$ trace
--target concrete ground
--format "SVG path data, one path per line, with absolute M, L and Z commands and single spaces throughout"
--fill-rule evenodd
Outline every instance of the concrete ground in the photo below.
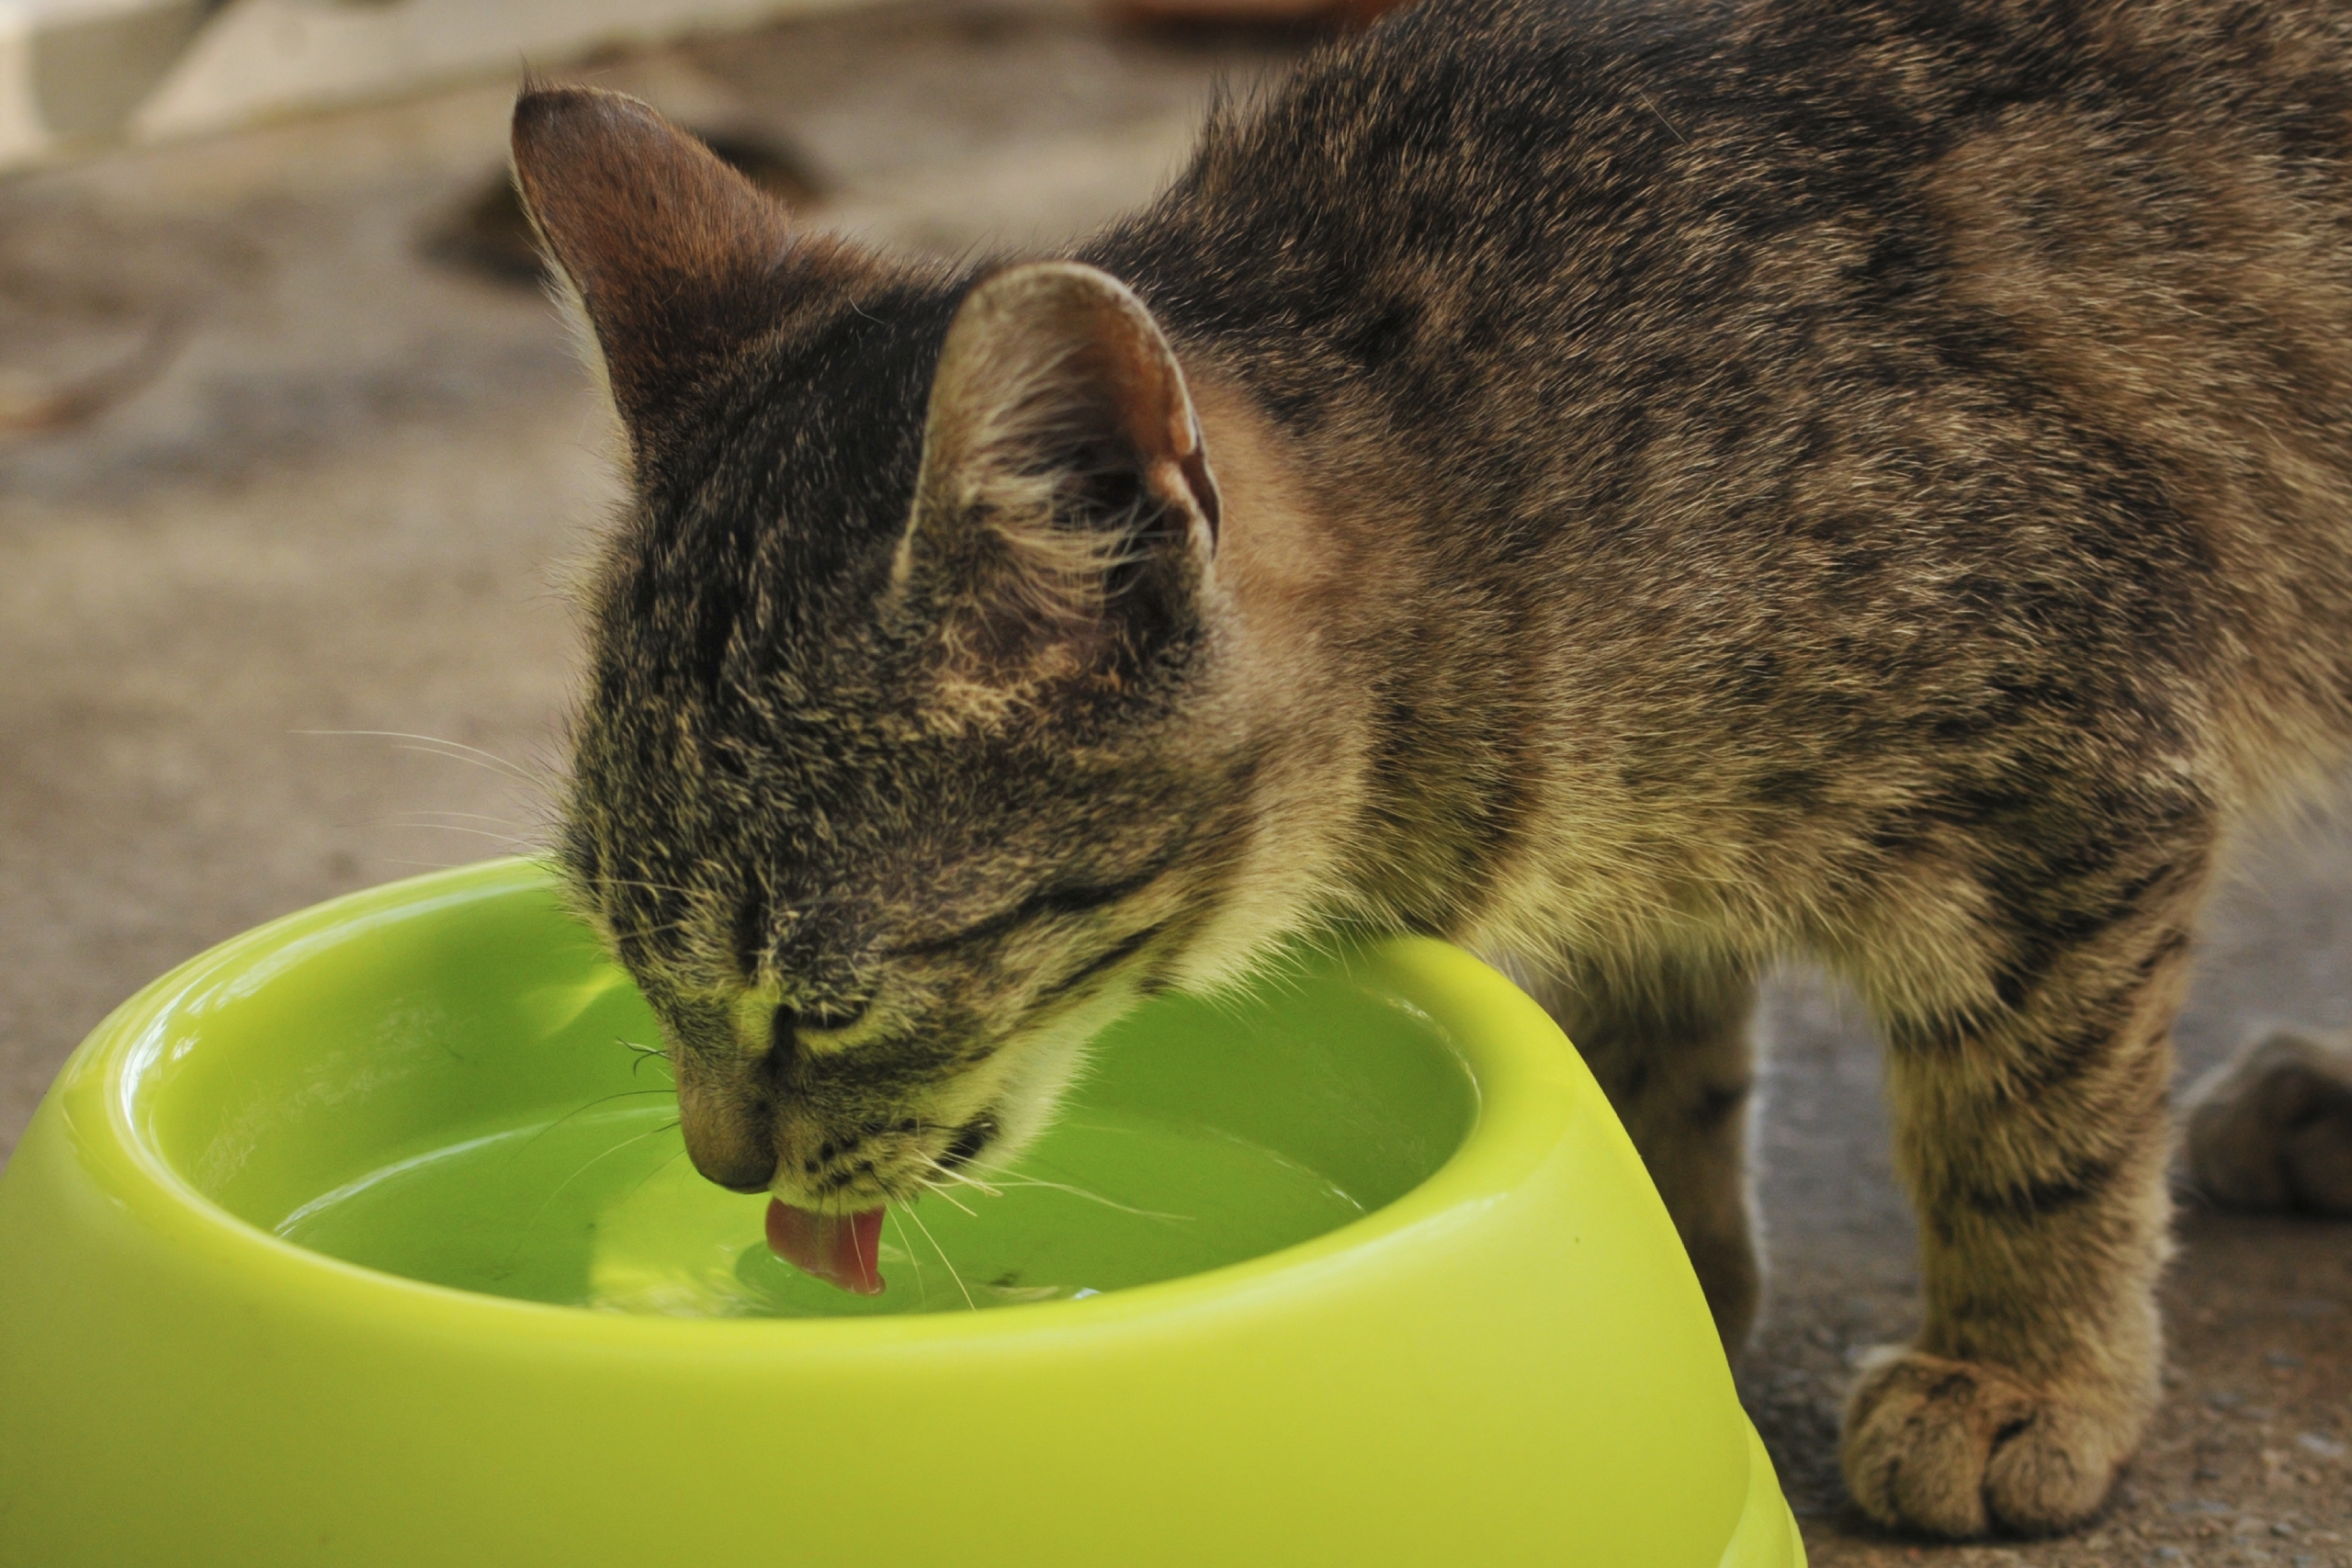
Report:
M 349 888 L 530 841 L 543 809 L 534 783 L 557 755 L 575 639 L 560 585 L 614 501 L 604 421 L 549 310 L 532 292 L 433 262 L 419 243 L 499 167 L 508 87 L 495 84 L 0 184 L 0 424 L 61 412 L 55 389 L 98 385 L 117 395 L 71 428 L 0 435 L 0 1152 L 11 1145 L 59 1063 L 107 1008 L 175 961 L 263 919 Z M 2069 1540 L 1956 1548 L 1883 1539 L 1851 1516 L 1836 1480 L 1833 1419 L 1857 1350 L 1906 1332 L 1918 1311 L 1909 1221 L 1891 1175 L 1875 1055 L 1849 1008 L 1800 975 L 1773 990 L 1760 1155 L 1775 1271 L 1767 1325 L 1741 1381 L 1821 1564 L 2352 1563 L 2352 1227 L 2187 1214 L 2171 1281 L 2172 1397 L 2107 1517 Z M 1295 40 L 1118 33 L 1050 0 L 1003 0 L 836 16 L 601 63 L 589 73 L 697 119 L 786 138 L 828 193 L 813 220 L 938 251 L 1058 235 L 1141 198 L 1175 162 L 1212 79 L 1278 68 Z M 2185 1071 L 2212 1061 L 2260 1018 L 2352 1025 L 2352 834 L 2315 829 L 2254 852 L 2208 934 L 2197 998 L 2179 1029 Z M 141 352 L 165 368 L 139 386 Z

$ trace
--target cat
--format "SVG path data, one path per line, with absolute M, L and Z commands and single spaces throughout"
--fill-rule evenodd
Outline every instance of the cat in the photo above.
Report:
M 557 849 L 569 885 L 664 1021 L 691 1157 L 710 1179 L 843 1224 L 1034 1136 L 1102 1026 L 1147 995 L 1238 985 L 1278 942 L 1333 921 L 1451 937 L 1512 966 L 1581 1049 L 1646 1160 L 1735 1353 L 1760 1289 L 1743 1157 L 1756 975 L 1786 953 L 1820 961 L 1867 1002 L 1886 1033 L 1899 1164 L 1921 1217 L 1925 1326 L 1865 1366 L 1841 1438 L 1850 1493 L 1879 1521 L 1950 1537 L 2065 1529 L 2097 1511 L 2158 1397 L 2170 1044 L 2199 908 L 2231 836 L 2327 784 L 2352 739 L 2352 6 L 2284 0 L 1430 0 L 1315 52 L 1279 90 L 1213 110 L 1193 159 L 1155 202 L 1061 254 L 948 266 L 810 232 L 639 103 L 582 88 L 529 90 L 514 118 L 516 180 L 625 428 L 633 500 L 584 588 L 590 652 Z M 2253 1054 L 2207 1092 L 2198 1161 L 2238 1201 L 2352 1209 L 2352 1056 L 2325 1042 Z

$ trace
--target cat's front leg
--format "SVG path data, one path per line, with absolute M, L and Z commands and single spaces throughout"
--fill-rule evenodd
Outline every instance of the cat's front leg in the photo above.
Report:
M 1864 1510 L 1886 1524 L 1955 1537 L 2064 1529 L 2090 1517 L 2137 1446 L 2157 1397 L 2161 1341 L 2154 1289 L 2167 1249 L 2166 1109 L 2170 1029 L 2186 970 L 2185 908 L 2143 909 L 2053 959 L 2017 1004 L 1960 1024 L 1893 1019 L 1891 1066 L 1899 1163 L 1919 1210 L 1927 1313 L 1918 1340 L 1870 1360 L 1849 1401 L 1842 1454 L 1849 1489 Z

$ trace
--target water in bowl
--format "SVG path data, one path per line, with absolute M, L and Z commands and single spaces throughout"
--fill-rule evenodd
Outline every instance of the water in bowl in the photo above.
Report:
M 275 1227 L 287 1240 L 351 1262 L 458 1289 L 611 1311 L 701 1316 L 833 1316 L 982 1309 L 1091 1294 L 1186 1275 L 1301 1242 L 1352 1220 L 1365 1206 L 1336 1182 L 1277 1151 L 1216 1128 L 1120 1105 L 1078 1107 L 1013 1167 L 890 1210 L 882 1235 L 883 1294 L 860 1298 L 812 1279 L 771 1254 L 763 1239 L 764 1196 L 734 1195 L 703 1179 L 684 1157 L 672 1100 L 652 1091 L 446 1142 L 392 1161 L 301 1206 Z

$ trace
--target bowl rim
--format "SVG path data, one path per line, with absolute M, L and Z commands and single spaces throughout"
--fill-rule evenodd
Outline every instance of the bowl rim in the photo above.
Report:
M 398 1319 L 424 1333 L 522 1332 L 612 1347 L 695 1352 L 764 1340 L 848 1352 L 937 1344 L 1013 1343 L 1082 1327 L 1110 1331 L 1223 1308 L 1267 1292 L 1345 1291 L 1358 1266 L 1419 1234 L 1446 1233 L 1476 1224 L 1532 1176 L 1589 1112 L 1598 1091 L 1555 1021 L 1505 976 L 1464 950 L 1430 937 L 1382 937 L 1354 942 L 1351 952 L 1375 964 L 1394 1000 L 1408 1006 L 1464 1066 L 1472 1085 L 1472 1120 L 1460 1144 L 1430 1177 L 1389 1202 L 1308 1240 L 1196 1273 L 1076 1300 L 1010 1304 L 975 1313 L 940 1312 L 839 1318 L 690 1317 L 628 1314 L 494 1295 L 417 1280 L 311 1251 L 230 1212 L 195 1187 L 164 1155 L 152 1134 L 143 1085 L 172 1043 L 174 1021 L 210 998 L 243 992 L 373 926 L 420 918 L 437 908 L 554 888 L 553 872 L 537 861 L 513 856 L 397 880 L 317 904 L 257 926 L 189 959 L 142 988 L 101 1021 L 69 1060 L 53 1090 L 85 1168 L 160 1239 L 209 1266 L 342 1315 Z

